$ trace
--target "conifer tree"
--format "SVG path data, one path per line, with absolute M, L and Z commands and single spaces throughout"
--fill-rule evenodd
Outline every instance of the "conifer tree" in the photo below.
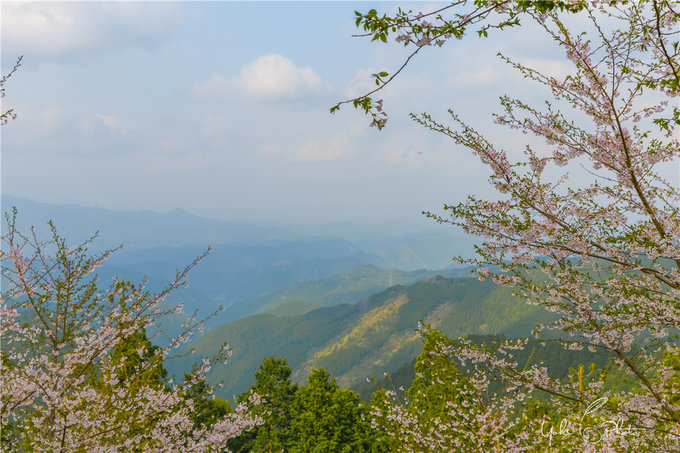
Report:
M 262 424 L 229 442 L 229 447 L 235 451 L 252 451 L 257 452 L 280 451 L 286 448 L 290 441 L 290 429 L 292 405 L 298 389 L 297 385 L 290 381 L 291 369 L 286 359 L 272 357 L 264 358 L 255 374 L 255 383 L 245 392 L 239 396 L 238 402 L 248 402 L 252 394 L 257 394 L 262 401 L 250 409 L 262 419 Z
M 307 384 L 298 390 L 293 405 L 290 433 L 289 451 L 298 453 L 307 452 L 319 453 L 324 452 L 341 452 L 345 453 L 370 451 L 373 437 L 369 424 L 365 417 L 367 413 L 357 394 L 349 390 L 340 389 L 334 379 L 328 372 L 322 369 L 313 369 L 309 375 Z

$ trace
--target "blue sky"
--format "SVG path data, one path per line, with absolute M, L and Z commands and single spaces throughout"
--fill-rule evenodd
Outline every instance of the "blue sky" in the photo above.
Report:
M 222 2 L 198 3 L 114 3 L 2 2 L 2 67 L 4 73 L 21 53 L 25 64 L 7 84 L 3 108 L 13 107 L 20 116 L 2 129 L 2 192 L 52 203 L 72 203 L 116 209 L 150 209 L 163 212 L 178 206 L 198 215 L 228 220 L 303 222 L 350 221 L 374 225 L 429 225 L 420 213 L 461 200 L 469 193 L 487 194 L 486 173 L 470 154 L 409 120 L 408 113 L 427 111 L 446 121 L 446 109 L 451 106 L 492 138 L 521 149 L 521 138 L 492 124 L 490 114 L 498 109 L 497 97 L 505 93 L 537 102 L 547 94 L 526 82 L 495 56 L 499 50 L 557 74 L 569 70 L 559 51 L 543 40 L 535 40 L 536 31 L 528 26 L 484 40 L 473 37 L 426 50 L 383 95 L 391 120 L 382 132 L 368 126 L 368 119 L 348 106 L 332 117 L 327 110 L 336 102 L 370 87 L 369 73 L 397 67 L 408 52 L 399 44 L 383 45 L 352 37 L 354 10 L 393 11 L 397 3 L 304 2 L 250 3 Z M 417 3 L 401 7 L 425 10 L 436 4 Z

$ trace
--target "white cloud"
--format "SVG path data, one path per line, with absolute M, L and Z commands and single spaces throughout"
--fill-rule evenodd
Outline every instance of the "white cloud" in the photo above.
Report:
M 41 126 L 34 131 L 40 134 L 45 135 L 53 134 L 60 130 L 65 128 L 66 125 L 72 117 L 73 113 L 65 107 L 51 106 L 38 111 L 36 116 L 37 120 L 37 125 Z
M 351 99 L 363 95 L 377 87 L 371 74 L 378 73 L 382 71 L 388 71 L 387 68 L 376 69 L 372 68 L 366 69 L 358 69 L 348 85 L 344 93 L 346 97 Z
M 3 52 L 9 54 L 20 53 L 33 56 L 52 57 L 62 57 L 89 52 L 96 52 L 113 47 L 155 47 L 161 43 L 176 30 L 183 17 L 181 5 L 176 3 L 113 2 L 37 2 L 22 1 L 2 3 L 2 30 Z
M 138 148 L 130 145 L 138 142 L 140 136 L 135 121 L 109 113 L 99 114 L 77 108 L 54 105 L 37 109 L 19 105 L 21 116 L 3 132 L 3 154 L 23 154 L 47 156 L 56 152 L 60 155 L 81 156 L 105 155 L 109 153 L 135 152 Z
M 259 58 L 241 70 L 240 76 L 228 79 L 220 74 L 213 74 L 207 81 L 196 84 L 192 89 L 192 93 L 196 98 L 204 100 L 211 99 L 227 100 L 241 93 L 251 98 L 266 100 L 295 99 L 294 98 L 322 93 L 330 88 L 310 67 L 298 67 L 288 58 L 275 54 L 268 54 Z
M 115 115 L 97 115 L 97 119 L 106 126 L 110 134 L 115 135 L 125 135 L 129 134 L 131 129 L 133 126 L 133 122 L 129 121 L 123 121 L 119 116 Z
M 261 57 L 251 64 L 241 70 L 240 84 L 248 94 L 255 97 L 268 99 L 293 98 L 302 94 L 319 93 L 325 88 L 325 84 L 311 67 L 297 68 L 292 61 L 280 55 L 270 54 Z
M 400 164 L 418 167 L 422 165 L 422 158 L 423 152 L 413 147 L 409 147 L 408 149 L 400 149 L 398 148 L 390 150 L 386 153 L 385 158 L 386 161 L 393 164 Z
M 214 74 L 206 81 L 195 84 L 191 91 L 192 95 L 196 98 L 202 100 L 217 99 L 224 100 L 229 98 L 235 91 L 236 86 L 233 80 L 225 79 L 221 74 Z
M 314 139 L 307 142 L 295 152 L 294 159 L 298 161 L 307 162 L 317 162 L 334 160 L 342 156 L 346 153 L 347 143 L 347 137 L 343 134 L 336 134 L 329 140 L 322 142 Z

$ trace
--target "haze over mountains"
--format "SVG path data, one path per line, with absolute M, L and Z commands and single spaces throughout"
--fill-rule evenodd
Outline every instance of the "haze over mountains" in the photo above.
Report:
M 419 269 L 439 269 L 451 266 L 451 257 L 458 253 L 469 254 L 473 250 L 470 241 L 454 231 L 444 228 L 398 236 L 380 235 L 370 228 L 348 223 L 317 226 L 310 231 L 310 226 L 263 225 L 225 222 L 199 217 L 179 209 L 164 213 L 149 211 L 120 211 L 72 205 L 54 205 L 2 194 L 2 212 L 9 212 L 14 205 L 18 210 L 17 223 L 21 231 L 27 231 L 29 226 L 35 226 L 38 237 L 49 238 L 48 219 L 54 222 L 60 234 L 73 244 L 86 240 L 98 231 L 99 235 L 89 248 L 95 252 L 125 244 L 124 248 L 115 253 L 101 273 L 104 277 L 117 274 L 133 280 L 148 276 L 150 289 L 158 289 L 174 278 L 176 269 L 182 269 L 209 246 L 213 247 L 211 254 L 191 272 L 189 283 L 195 300 L 187 304 L 187 311 L 197 308 L 206 313 L 214 311 L 219 305 L 229 306 L 253 298 L 257 298 L 295 283 L 318 280 L 346 272 L 356 267 L 370 264 L 385 269 L 412 271 Z
M 179 208 L 163 213 L 153 211 L 113 210 L 95 207 L 86 207 L 72 204 L 60 205 L 45 203 L 3 193 L 0 200 L 3 212 L 9 212 L 15 206 L 18 210 L 18 225 L 23 228 L 35 226 L 39 234 L 49 233 L 46 224 L 47 220 L 54 221 L 60 232 L 73 241 L 85 240 L 98 231 L 99 235 L 92 247 L 97 250 L 117 247 L 123 243 L 127 249 L 148 249 L 164 246 L 197 246 L 205 248 L 207 245 L 309 241 L 329 239 L 343 239 L 352 243 L 360 251 L 373 253 L 385 261 L 405 264 L 404 270 L 445 267 L 451 263 L 451 253 L 471 254 L 472 250 L 470 240 L 460 232 L 434 223 L 427 229 L 402 232 L 405 228 L 395 225 L 390 231 L 349 222 L 308 224 L 228 222 L 197 216 Z
M 226 308 L 207 322 L 207 332 L 188 345 L 199 353 L 186 359 L 167 362 L 167 369 L 178 377 L 199 357 L 212 354 L 224 341 L 230 344 L 235 352 L 227 366 L 215 366 L 208 378 L 211 383 L 224 382 L 219 395 L 229 397 L 246 389 L 263 356 L 285 356 L 293 369 L 295 380 L 302 382 L 312 368 L 322 367 L 331 372 L 342 386 L 350 386 L 370 376 L 395 371 L 418 355 L 421 345 L 415 330 L 421 320 L 451 335 L 472 334 L 526 335 L 537 323 L 551 319 L 545 313 L 514 298 L 508 289 L 469 278 L 469 269 L 450 265 L 453 255 L 470 255 L 473 242 L 445 228 L 393 236 L 354 224 L 338 224 L 319 227 L 230 223 L 199 217 L 178 209 L 165 213 L 146 211 L 116 211 L 70 205 L 57 206 L 3 194 L 2 210 L 18 209 L 17 223 L 22 231 L 34 224 L 39 237 L 48 238 L 47 220 L 53 220 L 60 234 L 73 244 L 85 240 L 98 230 L 100 235 L 91 246 L 93 252 L 125 244 L 99 271 L 100 281 L 107 283 L 114 275 L 137 282 L 147 276 L 149 290 L 159 290 L 174 278 L 177 269 L 182 269 L 210 245 L 214 249 L 189 275 L 189 286 L 176 291 L 165 302 L 171 306 L 184 302 L 185 314 L 196 310 L 205 317 L 222 305 Z M 164 327 L 171 333 L 177 330 L 187 314 L 169 316 Z M 152 340 L 162 345 L 163 339 L 158 335 Z

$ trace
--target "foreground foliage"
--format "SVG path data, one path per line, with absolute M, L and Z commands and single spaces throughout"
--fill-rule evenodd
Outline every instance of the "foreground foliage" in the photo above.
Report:
M 167 379 L 163 361 L 180 343 L 188 341 L 201 323 L 193 319 L 176 338 L 169 339 L 169 347 L 153 346 L 146 335 L 146 329 L 152 328 L 164 313 L 158 304 L 169 292 L 182 284 L 189 270 L 198 260 L 178 274 L 174 282 L 159 294 L 150 294 L 144 287 L 124 280 L 115 280 L 105 289 L 101 289 L 93 272 L 111 255 L 112 250 L 96 257 L 87 255 L 86 243 L 71 248 L 52 224 L 52 241 L 40 241 L 34 234 L 24 235 L 15 229 L 14 218 L 8 218 L 6 233 L 3 237 L 2 262 L 3 291 L 0 303 L 0 333 L 2 340 L 0 371 L 0 414 L 3 450 L 18 451 L 220 451 L 229 439 L 257 423 L 258 419 L 247 410 L 245 402 L 232 410 L 212 398 L 212 389 L 204 384 L 205 374 L 216 360 L 225 360 L 229 352 L 225 345 L 220 354 L 204 361 L 180 384 Z
M 463 33 L 465 24 L 481 23 L 480 32 L 517 24 L 518 17 L 535 21 L 564 52 L 573 70 L 564 76 L 548 75 L 500 55 L 525 77 L 548 88 L 554 98 L 540 109 L 509 97 L 500 98 L 503 110 L 495 122 L 541 138 L 548 145 L 539 149 L 527 144 L 522 158 L 493 144 L 451 110 L 452 127 L 439 122 L 427 114 L 412 117 L 420 124 L 471 150 L 491 172 L 490 182 L 499 194 L 494 201 L 471 196 L 463 203 L 445 207 L 451 217 L 426 213 L 439 222 L 452 224 L 484 239 L 475 259 L 459 261 L 477 265 L 477 277 L 513 287 L 519 296 L 558 315 L 557 322 L 537 328 L 537 336 L 548 329 L 561 334 L 565 348 L 599 350 L 611 355 L 635 387 L 630 391 L 605 386 L 606 376 L 599 372 L 587 377 L 581 369 L 569 380 L 553 379 L 544 366 L 517 363 L 512 350 L 523 349 L 526 341 L 507 341 L 485 348 L 465 339 L 450 340 L 429 329 L 421 330 L 427 344 L 407 403 L 388 392 L 376 403 L 374 422 L 400 451 L 680 451 L 679 350 L 676 336 L 680 321 L 680 189 L 676 180 L 680 149 L 676 133 L 679 122 L 677 100 L 680 90 L 680 46 L 677 39 L 680 10 L 677 2 L 652 0 L 631 2 L 456 2 L 432 14 L 401 13 L 394 17 L 380 17 L 373 11 L 356 19 L 374 38 L 383 41 L 391 34 L 408 46 L 438 45 Z M 374 126 L 383 127 L 382 105 L 373 105 L 369 94 L 353 102 L 374 116 Z M 388 83 L 387 74 L 376 74 L 379 90 Z M 567 26 L 563 18 L 567 10 L 578 18 Z M 549 399 L 547 406 L 533 400 L 538 393 Z M 502 390 L 492 390 L 493 381 L 504 382 Z M 569 179 L 576 169 L 581 174 L 574 180 Z M 472 17 L 464 8 L 474 5 Z M 566 106 L 578 114 L 564 113 Z M 461 375 L 458 364 L 469 371 Z
M 285 359 L 271 357 L 264 359 L 255 375 L 256 380 L 249 390 L 240 396 L 239 401 L 248 401 L 253 393 L 262 397 L 262 404 L 251 409 L 263 419 L 263 424 L 230 442 L 229 446 L 235 451 L 267 452 L 271 451 L 304 452 L 365 452 L 372 451 L 375 436 L 368 421 L 368 411 L 357 394 L 349 390 L 339 388 L 334 379 L 328 372 L 322 369 L 312 370 L 305 385 L 299 387 L 290 381 L 291 369 Z

